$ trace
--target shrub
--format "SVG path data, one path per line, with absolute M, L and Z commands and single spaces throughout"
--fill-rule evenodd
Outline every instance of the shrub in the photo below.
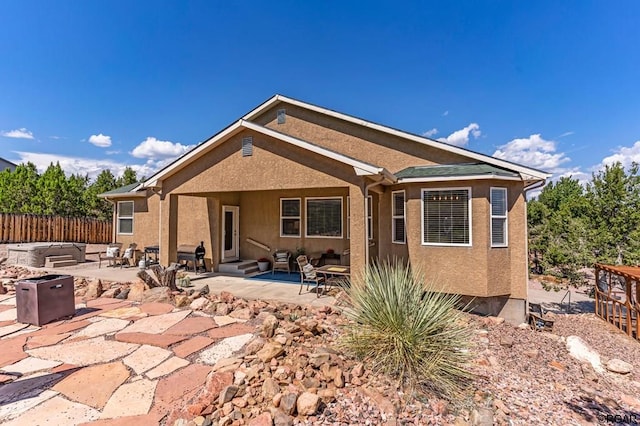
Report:
M 369 266 L 361 278 L 345 289 L 352 309 L 346 313 L 353 320 L 347 328 L 342 342 L 346 349 L 362 360 L 370 364 L 374 372 L 385 374 L 398 381 L 401 386 L 413 390 L 432 391 L 449 400 L 460 395 L 472 377 L 465 367 L 470 358 L 469 350 L 471 331 L 461 311 L 455 308 L 460 300 L 457 296 L 435 291 L 432 285 L 427 283 L 422 272 L 405 266 L 398 262 L 385 262 L 380 264 Z

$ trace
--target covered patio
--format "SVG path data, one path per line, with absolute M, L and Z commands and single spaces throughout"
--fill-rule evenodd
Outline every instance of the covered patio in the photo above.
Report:
M 610 323 L 631 337 L 640 340 L 640 325 L 638 321 L 638 315 L 640 311 L 640 267 L 607 265 L 603 264 L 595 264 L 595 271 L 596 284 L 595 289 L 595 312 L 597 316 Z

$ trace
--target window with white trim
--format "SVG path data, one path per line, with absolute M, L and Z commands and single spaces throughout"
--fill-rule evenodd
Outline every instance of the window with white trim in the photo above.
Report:
M 133 201 L 119 201 L 117 204 L 117 220 L 118 234 L 131 235 L 133 234 L 134 203 Z
M 506 247 L 508 243 L 507 204 L 507 192 L 506 188 L 491 187 L 491 208 L 491 247 Z
M 405 224 L 406 224 L 405 209 L 405 191 L 392 191 L 392 242 L 395 243 L 402 244 L 406 243 Z
M 471 246 L 471 188 L 445 188 L 443 189 L 422 189 L 422 202 L 423 218 L 422 229 L 423 233 L 422 244 L 427 245 L 460 246 Z
M 301 198 L 280 198 L 280 237 L 300 237 L 301 233 Z
M 342 197 L 309 197 L 305 199 L 306 203 L 306 237 L 342 238 Z

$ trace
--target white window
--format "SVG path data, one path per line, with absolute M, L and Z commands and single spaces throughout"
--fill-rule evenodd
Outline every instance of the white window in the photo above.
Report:
M 506 188 L 497 188 L 491 187 L 491 247 L 506 247 L 508 243 L 507 208 L 507 192 Z
M 342 197 L 311 197 L 306 199 L 306 237 L 342 238 Z
M 134 201 L 121 201 L 117 203 L 117 220 L 118 234 L 122 234 L 129 235 L 133 234 L 133 227 L 134 205 Z
M 427 245 L 458 246 L 472 246 L 471 229 L 471 188 L 444 188 L 442 189 L 422 189 L 422 202 L 423 218 L 422 229 L 423 233 L 422 244 Z
M 300 237 L 301 233 L 300 225 L 301 223 L 301 198 L 282 198 L 280 201 L 280 237 Z
M 405 191 L 392 191 L 392 242 L 402 244 L 406 243 L 405 226 L 406 221 L 405 214 Z

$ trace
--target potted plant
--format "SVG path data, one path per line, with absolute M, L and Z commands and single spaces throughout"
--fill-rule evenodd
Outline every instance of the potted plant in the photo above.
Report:
M 190 281 L 190 277 L 183 271 L 181 271 L 176 274 L 176 285 L 179 287 L 191 287 L 192 285 Z
M 257 260 L 258 264 L 259 271 L 263 272 L 268 270 L 270 266 L 270 261 L 268 258 L 262 257 Z

